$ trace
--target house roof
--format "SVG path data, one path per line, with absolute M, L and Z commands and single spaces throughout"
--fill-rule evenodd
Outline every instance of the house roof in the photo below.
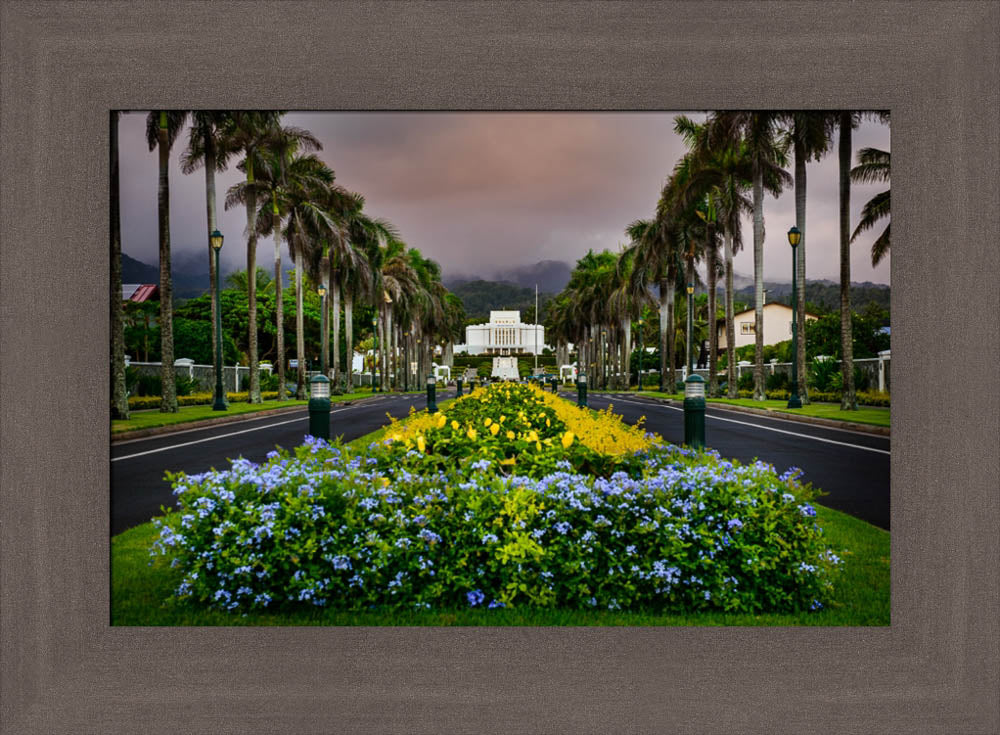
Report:
M 158 286 L 155 284 L 122 284 L 122 301 L 143 302 L 158 298 Z

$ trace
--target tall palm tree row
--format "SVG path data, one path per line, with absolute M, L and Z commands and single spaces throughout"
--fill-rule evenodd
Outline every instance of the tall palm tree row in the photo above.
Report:
M 609 284 L 599 262 L 612 254 L 590 252 L 578 261 L 566 289 L 554 301 L 547 324 L 554 338 L 578 343 L 581 365 L 591 371 L 591 384 L 603 387 L 610 347 L 620 350 L 629 343 L 632 326 L 628 317 L 651 303 L 654 286 L 659 293 L 661 390 L 672 390 L 675 383 L 676 352 L 685 332 L 674 315 L 687 309 L 684 299 L 674 299 L 685 283 L 698 283 L 696 262 L 704 260 L 709 300 L 703 322 L 708 336 L 709 390 L 716 393 L 717 278 L 724 277 L 728 396 L 737 397 L 733 292 L 733 257 L 742 245 L 741 218 L 752 215 L 754 239 L 755 345 L 754 398 L 765 398 L 763 355 L 763 247 L 765 235 L 763 205 L 765 195 L 779 196 L 788 185 L 795 185 L 796 225 L 802 234 L 794 276 L 799 287 L 795 307 L 799 323 L 804 323 L 805 292 L 806 162 L 818 160 L 829 150 L 834 131 L 839 132 L 840 175 L 843 396 L 844 408 L 855 408 L 851 346 L 849 287 L 850 283 L 849 244 L 889 215 L 889 191 L 878 194 L 867 204 L 853 236 L 849 229 L 850 180 L 863 183 L 889 181 L 889 153 L 867 148 L 858 153 L 858 167 L 850 169 L 851 133 L 863 115 L 857 112 L 802 111 L 788 112 L 721 111 L 709 113 L 703 123 L 678 115 L 674 129 L 689 148 L 673 170 L 661 192 L 653 218 L 633 221 L 625 230 L 630 242 L 621 254 L 614 281 Z M 804 339 L 794 357 L 798 365 L 800 397 L 807 398 Z M 873 263 L 888 250 L 889 227 L 872 245 Z M 794 178 L 786 171 L 790 152 L 794 157 Z M 886 122 L 888 113 L 869 113 Z M 620 358 L 612 374 L 627 365 Z
M 245 177 L 225 193 L 225 208 L 244 206 L 246 214 L 247 273 L 256 273 L 256 246 L 259 237 L 274 238 L 274 288 L 279 396 L 284 398 L 285 364 L 282 248 L 286 244 L 295 269 L 295 353 L 301 367 L 306 367 L 303 280 L 305 273 L 329 290 L 330 328 L 322 337 L 334 380 L 344 371 L 352 388 L 355 380 L 349 363 L 341 367 L 340 304 L 343 297 L 347 354 L 353 353 L 355 308 L 359 302 L 372 304 L 379 318 L 381 372 L 396 388 L 407 344 L 401 326 L 410 320 L 426 338 L 422 363 L 428 367 L 433 343 L 450 344 L 460 338 L 465 315 L 459 300 L 444 289 L 439 266 L 403 244 L 395 227 L 389 221 L 371 216 L 364 208 L 365 198 L 336 184 L 333 171 L 312 153 L 323 147 L 309 131 L 282 125 L 280 111 L 153 111 L 146 116 L 147 142 L 159 157 L 158 224 L 159 233 L 162 411 L 177 411 L 172 324 L 172 288 L 170 268 L 169 154 L 180 132 L 190 122 L 187 146 L 179 161 L 185 175 L 205 167 L 206 239 L 218 226 L 215 176 L 238 156 L 237 168 Z M 121 246 L 118 181 L 118 116 L 113 114 L 110 123 L 112 351 L 112 411 L 115 417 L 127 417 L 121 289 Z M 251 402 L 261 402 L 258 356 L 257 296 L 261 286 L 257 277 L 244 279 L 248 302 L 248 354 Z M 305 397 L 304 369 L 299 369 L 296 395 Z M 215 282 L 214 259 L 209 243 L 209 278 Z M 211 325 L 213 345 L 215 341 L 215 304 L 213 299 Z

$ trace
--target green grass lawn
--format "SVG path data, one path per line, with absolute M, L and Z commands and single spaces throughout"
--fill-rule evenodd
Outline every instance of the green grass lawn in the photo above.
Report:
M 308 400 L 288 400 L 284 401 L 268 400 L 260 404 L 252 404 L 244 402 L 230 402 L 228 411 L 214 411 L 211 404 L 191 406 L 182 406 L 177 413 L 162 413 L 155 409 L 140 411 L 131 411 L 129 420 L 112 420 L 112 435 L 128 431 L 181 424 L 208 419 L 216 419 L 236 415 L 247 414 L 279 408 L 308 405 Z M 370 391 L 331 396 L 331 402 L 335 403 L 369 397 L 373 395 Z
M 709 403 L 733 405 L 828 419 L 890 427 L 890 408 L 862 406 L 856 411 L 842 411 L 838 404 L 830 403 L 811 403 L 799 409 L 787 409 L 787 400 L 772 400 L 758 401 L 740 398 L 736 399 L 708 398 Z M 656 391 L 644 391 L 641 393 L 655 397 L 683 400 L 683 395 L 679 393 L 669 394 Z
M 817 520 L 824 529 L 829 543 L 845 560 L 845 569 L 838 586 L 838 603 L 818 612 L 761 615 L 714 613 L 674 614 L 580 610 L 552 610 L 525 608 L 488 610 L 396 611 L 351 612 L 312 608 L 243 615 L 206 610 L 170 598 L 178 576 L 160 556 L 151 565 L 148 550 L 156 536 L 152 523 L 142 524 L 111 539 L 112 624 L 144 626 L 221 625 L 456 626 L 798 626 L 886 626 L 890 624 L 890 533 L 832 509 L 817 505 Z

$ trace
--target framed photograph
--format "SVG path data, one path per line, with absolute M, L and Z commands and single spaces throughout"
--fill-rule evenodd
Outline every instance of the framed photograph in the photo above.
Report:
M 996 732 L 999 730 L 996 261 L 991 254 L 998 232 L 998 6 L 798 3 L 243 3 L 241 5 L 4 2 L 2 9 L 2 728 L 11 732 Z M 151 197 L 143 209 L 134 195 L 139 177 L 154 177 L 157 145 L 169 135 L 159 110 L 283 111 L 289 129 L 316 134 L 351 113 L 355 138 L 315 135 L 336 168 L 335 146 L 352 140 L 354 161 L 404 160 L 393 178 L 403 198 L 420 180 L 404 164 L 431 166 L 414 148 L 397 145 L 437 121 L 551 117 L 563 141 L 580 121 L 620 120 L 595 138 L 609 173 L 645 139 L 626 120 L 657 120 L 673 136 L 674 112 L 690 111 L 692 130 L 715 119 L 703 111 L 881 112 L 858 132 L 888 163 L 888 118 L 896 160 L 896 257 L 892 259 L 892 444 L 864 440 L 891 474 L 890 498 L 853 497 L 855 514 L 892 529 L 890 550 L 872 563 L 885 564 L 872 596 L 889 594 L 892 611 L 809 626 L 806 617 L 754 622 L 721 617 L 716 622 L 608 624 L 601 618 L 540 618 L 527 625 L 489 616 L 520 594 L 510 590 L 455 587 L 474 610 L 457 625 L 424 624 L 421 618 L 336 620 L 303 626 L 278 617 L 245 625 L 224 588 L 180 590 L 206 597 L 217 609 L 209 618 L 181 606 L 163 616 L 142 616 L 163 600 L 136 567 L 135 577 L 116 578 L 111 559 L 145 557 L 152 537 L 119 535 L 145 521 L 151 510 L 108 492 L 127 485 L 125 457 L 156 454 L 161 446 L 110 435 L 108 206 L 112 178 L 121 175 L 126 232 L 145 216 L 149 232 L 159 211 Z M 315 344 L 285 352 L 263 340 L 250 364 L 268 359 L 272 370 L 239 369 L 241 354 L 259 347 L 218 341 L 224 364 L 214 402 L 288 383 L 303 401 L 310 399 L 309 434 L 323 436 L 323 418 L 340 394 L 375 387 L 401 389 L 380 398 L 443 408 L 426 424 L 378 437 L 392 454 L 386 461 L 407 468 L 433 450 L 437 431 L 454 431 L 464 443 L 500 437 L 500 413 L 469 418 L 476 424 L 453 429 L 455 378 L 504 382 L 477 389 L 500 404 L 527 401 L 558 423 L 572 403 L 628 401 L 631 352 L 622 333 L 574 332 L 564 346 L 530 301 L 464 321 L 454 338 L 393 323 L 405 286 L 381 288 L 383 299 L 359 307 L 354 347 L 333 370 L 323 339 L 346 291 L 322 273 L 322 263 L 301 277 L 310 286 L 305 333 L 314 320 Z M 245 206 L 271 196 L 283 226 L 293 215 L 288 173 L 276 165 L 273 187 L 244 141 L 229 163 L 229 178 L 220 184 L 218 233 L 243 252 L 246 232 L 233 218 Z M 752 344 L 758 331 L 791 328 L 777 288 L 767 308 L 728 320 L 735 345 Z M 165 359 L 143 342 L 142 303 L 150 301 L 154 277 L 123 282 L 135 307 L 132 367 Z M 195 225 L 169 218 L 174 254 L 205 259 L 204 202 Z M 174 365 L 189 393 L 201 365 L 215 357 L 201 329 Z M 547 446 L 573 453 L 580 432 L 514 437 L 544 470 Z M 211 296 L 193 294 L 173 337 L 191 338 L 186 322 L 209 321 Z M 411 531 L 392 541 L 434 548 L 435 526 L 410 517 Z M 158 531 L 159 543 L 196 525 L 197 500 Z M 610 585 L 586 590 L 604 614 L 618 614 Z M 737 543 L 742 524 L 728 516 L 717 542 Z M 198 159 L 186 129 L 172 156 Z M 504 263 L 467 260 L 466 271 L 498 272 Z M 650 213 L 676 159 L 662 161 L 663 181 L 654 182 Z M 530 358 L 551 346 L 552 375 Z M 129 234 L 123 253 L 157 247 Z M 119 142 L 119 173 L 108 167 L 113 132 Z M 846 462 L 839 474 L 846 489 L 859 462 Z M 780 358 L 768 364 L 773 389 L 781 382 Z M 272 268 L 271 247 L 258 248 L 258 265 Z M 466 356 L 445 355 L 464 332 Z M 290 224 L 277 232 L 290 243 L 303 235 Z M 143 165 L 153 173 L 136 173 L 134 152 L 145 147 Z M 355 185 L 344 171 L 342 211 Z M 627 320 L 643 336 L 643 310 Z M 462 273 L 457 251 L 443 272 Z M 306 583 L 299 592 L 306 603 L 318 593 Z M 331 551 L 331 565 L 358 561 Z M 789 494 L 804 517 L 815 509 Z M 743 230 L 744 249 L 752 249 L 753 227 Z M 468 121 L 451 128 L 474 139 Z M 244 276 L 242 289 L 268 288 Z M 506 453 L 476 462 L 508 463 Z M 834 148 L 823 165 L 836 173 Z

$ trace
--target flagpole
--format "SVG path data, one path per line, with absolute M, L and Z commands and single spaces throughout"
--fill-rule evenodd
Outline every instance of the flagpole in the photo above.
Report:
M 536 318 L 534 328 L 534 365 L 535 371 L 537 374 L 538 360 L 538 345 L 537 341 L 538 311 L 538 288 L 536 283 L 535 291 L 536 291 L 535 305 L 536 309 L 535 314 Z

